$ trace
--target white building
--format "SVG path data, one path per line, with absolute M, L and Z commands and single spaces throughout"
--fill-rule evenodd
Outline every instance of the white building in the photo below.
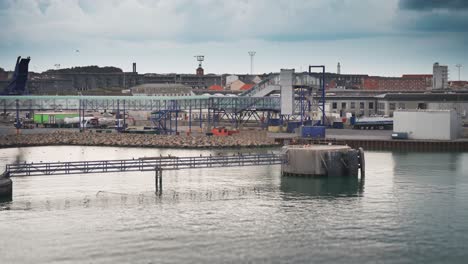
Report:
M 236 75 L 230 75 L 226 76 L 226 87 L 229 87 L 234 81 L 239 80 L 239 77 Z
M 435 89 L 447 89 L 448 87 L 448 66 L 444 65 L 440 65 L 436 62 L 433 66 L 433 83 L 432 88 Z
M 456 139 L 460 136 L 461 128 L 461 121 L 456 111 L 454 110 L 399 110 L 394 112 L 394 133 L 407 133 L 409 139 L 424 140 L 452 140 Z
M 242 88 L 241 87 L 245 85 L 245 83 L 238 79 L 234 81 L 229 84 L 228 89 L 232 91 L 238 91 Z

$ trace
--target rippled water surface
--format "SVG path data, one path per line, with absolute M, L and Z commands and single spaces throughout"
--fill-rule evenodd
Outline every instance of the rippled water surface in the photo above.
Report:
M 163 172 L 163 192 L 161 196 L 154 195 L 154 172 L 143 172 L 14 178 L 14 202 L 0 204 L 0 263 L 127 263 L 238 262 L 340 263 L 465 263 L 468 256 L 468 153 L 412 153 L 366 152 L 367 173 L 365 181 L 347 178 L 302 178 L 280 177 L 279 165 L 258 167 L 183 170 Z M 25 160 L 34 162 L 125 158 L 164 155 L 168 154 L 182 156 L 216 153 L 208 151 L 165 150 L 128 148 L 68 147 L 41 147 L 0 150 L 0 165 Z

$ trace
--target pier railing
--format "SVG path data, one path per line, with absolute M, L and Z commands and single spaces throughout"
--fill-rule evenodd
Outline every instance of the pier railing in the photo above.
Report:
M 238 167 L 243 166 L 252 166 L 282 164 L 283 159 L 281 154 L 236 154 L 236 155 L 179 157 L 170 156 L 158 157 L 148 157 L 133 159 L 109 160 L 83 161 L 35 163 L 19 163 L 6 165 L 5 176 L 10 177 L 50 175 L 80 174 L 95 173 L 103 173 L 135 171 L 149 171 L 174 170 L 196 168 Z

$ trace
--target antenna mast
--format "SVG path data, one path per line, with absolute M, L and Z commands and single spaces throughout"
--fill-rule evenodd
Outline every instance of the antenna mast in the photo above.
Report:
M 199 67 L 202 67 L 202 63 L 204 60 L 204 55 L 195 55 L 194 57 L 196 58 L 199 64 Z

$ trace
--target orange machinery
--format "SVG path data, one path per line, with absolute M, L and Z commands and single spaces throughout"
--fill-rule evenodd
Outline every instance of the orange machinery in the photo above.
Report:
M 218 136 L 229 136 L 240 132 L 237 130 L 229 130 L 224 127 L 219 127 L 217 128 L 213 128 L 211 131 L 213 135 Z

